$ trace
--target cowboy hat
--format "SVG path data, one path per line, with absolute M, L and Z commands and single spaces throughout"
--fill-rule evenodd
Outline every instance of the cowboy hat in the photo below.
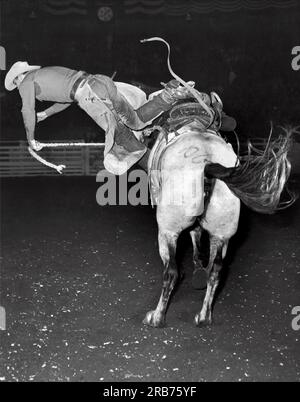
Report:
M 41 66 L 29 66 L 27 62 L 17 61 L 18 62 L 14 63 L 6 75 L 4 84 L 6 89 L 6 90 L 11 91 L 16 88 L 17 85 L 13 82 L 15 78 L 19 75 L 24 73 L 27 72 L 41 68 Z

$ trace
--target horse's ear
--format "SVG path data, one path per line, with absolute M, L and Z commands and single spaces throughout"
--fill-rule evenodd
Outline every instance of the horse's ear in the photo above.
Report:
M 233 118 L 229 116 L 224 113 L 222 114 L 222 118 L 220 130 L 223 131 L 227 131 L 231 132 L 235 130 L 237 125 L 236 120 Z

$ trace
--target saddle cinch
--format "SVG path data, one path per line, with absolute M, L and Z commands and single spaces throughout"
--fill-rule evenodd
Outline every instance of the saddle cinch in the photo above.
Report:
M 159 126 L 155 126 L 159 129 L 159 134 L 151 151 L 148 162 L 149 184 L 152 206 L 158 205 L 161 186 L 161 179 L 160 174 L 162 157 L 169 146 L 173 145 L 183 133 L 186 130 L 180 130 L 188 124 L 193 124 L 200 132 L 208 131 L 215 135 L 220 135 L 218 131 L 221 125 L 222 111 L 222 102 L 221 101 L 214 102 L 210 108 L 213 113 L 213 118 L 212 122 L 209 115 L 202 107 L 199 103 L 192 102 L 176 104 L 169 114 L 169 118 Z

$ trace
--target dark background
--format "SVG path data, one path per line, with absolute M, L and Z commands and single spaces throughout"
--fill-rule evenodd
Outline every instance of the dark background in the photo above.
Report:
M 41 1 L 27 0 L 1 0 L 1 44 L 7 50 L 7 70 L 16 60 L 27 60 L 29 64 L 48 65 L 59 65 L 90 72 L 111 75 L 116 71 L 116 80 L 143 84 L 154 89 L 171 78 L 166 65 L 166 48 L 160 43 L 140 44 L 140 39 L 153 36 L 161 36 L 169 42 L 172 50 L 171 61 L 174 71 L 184 79 L 196 81 L 198 89 L 204 91 L 214 90 L 222 96 L 226 112 L 235 116 L 238 122 L 238 131 L 243 138 L 265 136 L 269 134 L 270 120 L 280 124 L 299 124 L 300 71 L 294 71 L 291 66 L 292 48 L 300 44 L 300 20 L 299 7 L 280 8 L 270 7 L 260 10 L 241 9 L 235 12 L 214 12 L 203 14 L 193 13 L 178 17 L 161 14 L 151 16 L 140 13 L 129 15 L 125 13 L 123 1 L 109 1 L 115 15 L 110 22 L 101 22 L 97 16 L 98 2 L 89 0 L 87 16 L 73 14 L 62 16 L 52 15 L 43 10 Z M 37 129 L 37 138 L 81 138 L 100 131 L 96 126 L 77 106 L 73 107 L 47 121 Z M 6 71 L 1 71 L 1 101 L 2 139 L 12 139 L 25 138 L 20 111 L 21 104 L 18 92 L 7 93 L 2 87 Z M 38 105 L 36 110 L 43 110 L 47 105 Z
M 182 238 L 179 248 L 180 269 L 184 276 L 169 308 L 166 328 L 158 330 L 141 325 L 146 312 L 156 305 L 161 289 L 162 264 L 158 251 L 155 211 L 149 207 L 115 206 L 99 207 L 94 196 L 99 186 L 94 177 L 51 176 L 1 178 L 0 304 L 7 309 L 7 331 L 2 331 L 0 346 L 0 381 L 300 381 L 299 333 L 291 328 L 293 306 L 299 306 L 300 282 L 300 213 L 299 200 L 290 208 L 275 215 L 260 215 L 243 208 L 237 234 L 230 242 L 219 293 L 215 304 L 213 325 L 200 329 L 193 326 L 193 317 L 200 310 L 204 292 L 192 289 L 192 247 L 187 236 Z M 62 66 L 110 75 L 117 71 L 116 80 L 139 83 L 154 89 L 171 78 L 167 68 L 165 47 L 159 43 L 140 44 L 140 38 L 162 35 L 172 47 L 171 61 L 174 71 L 185 80 L 195 80 L 200 91 L 216 90 L 223 99 L 226 111 L 237 118 L 240 138 L 268 136 L 271 121 L 299 125 L 300 72 L 292 69 L 292 48 L 300 45 L 300 27 L 299 8 L 270 7 L 255 12 L 245 8 L 235 12 L 215 12 L 174 17 L 165 15 L 125 14 L 123 1 L 110 1 L 114 11 L 114 20 L 104 23 L 97 18 L 97 1 L 90 1 L 87 16 L 72 15 L 57 16 L 44 12 L 39 1 L 1 0 L 1 45 L 7 50 L 7 70 L 16 60 L 27 60 L 30 64 Z M 36 137 L 40 139 L 82 138 L 99 132 L 99 127 L 76 105 L 38 125 Z M 3 83 L 6 71 L 0 71 L 1 139 L 25 139 L 18 91 L 6 92 Z M 299 143 L 294 145 L 292 168 L 299 172 Z M 290 179 L 290 189 L 300 192 L 299 176 Z M 37 111 L 47 106 L 37 103 Z M 269 0 L 274 5 L 282 0 Z

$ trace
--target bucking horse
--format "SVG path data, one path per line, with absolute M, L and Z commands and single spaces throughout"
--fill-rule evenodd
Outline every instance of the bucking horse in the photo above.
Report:
M 289 200 L 282 204 L 280 199 L 290 174 L 291 167 L 288 157 L 292 130 L 283 130 L 281 135 L 275 140 L 270 136 L 264 151 L 249 145 L 247 156 L 241 157 L 236 155 L 232 146 L 223 139 L 212 122 L 214 117 L 212 111 L 207 109 L 200 98 L 199 103 L 178 104 L 172 109 L 166 124 L 154 127 L 159 133 L 148 162 L 148 169 L 152 200 L 156 207 L 158 230 L 159 253 L 164 266 L 162 290 L 156 309 L 147 312 L 143 323 L 155 327 L 165 326 L 166 314 L 171 294 L 179 277 L 176 261 L 177 240 L 182 232 L 189 227 L 193 246 L 194 275 L 206 278 L 206 292 L 201 309 L 195 314 L 194 322 L 198 326 L 212 323 L 212 307 L 223 263 L 231 237 L 237 232 L 241 202 L 256 212 L 270 214 L 293 203 L 295 198 L 292 194 Z M 204 267 L 200 257 L 200 244 L 203 231 L 209 234 L 209 261 Z M 165 42 L 169 48 L 168 61 L 169 69 L 175 78 L 181 80 L 171 69 L 169 60 L 170 49 L 167 43 L 159 38 L 152 38 Z M 209 181 L 208 192 L 206 185 Z

